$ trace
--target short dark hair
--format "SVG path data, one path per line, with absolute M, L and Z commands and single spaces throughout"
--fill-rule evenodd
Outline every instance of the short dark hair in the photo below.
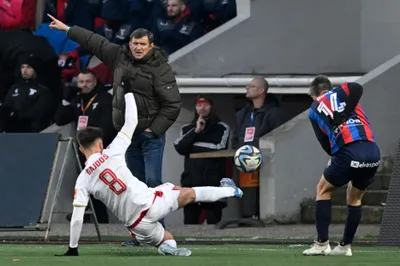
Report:
M 89 69 L 83 69 L 78 73 L 81 74 L 90 74 L 94 76 L 94 78 L 98 79 L 97 78 L 97 75 L 96 74 L 93 70 Z
M 76 137 L 77 140 L 80 146 L 81 146 L 84 148 L 88 148 L 93 144 L 95 140 L 100 139 L 98 138 L 102 139 L 103 135 L 103 131 L 101 128 L 97 127 L 87 127 L 87 128 L 79 130 L 78 131 Z
M 179 4 L 182 4 L 180 5 L 185 4 L 186 4 L 185 0 L 178 0 Z
M 323 75 L 319 75 L 311 82 L 310 91 L 310 95 L 313 96 L 320 96 L 320 95 L 323 91 L 328 90 L 328 91 L 332 89 L 332 85 L 330 81 L 327 77 Z
M 134 38 L 142 38 L 146 36 L 147 36 L 150 44 L 152 44 L 154 41 L 154 36 L 152 32 L 148 30 L 143 28 L 139 28 L 132 32 L 130 36 L 130 40 L 132 40 Z

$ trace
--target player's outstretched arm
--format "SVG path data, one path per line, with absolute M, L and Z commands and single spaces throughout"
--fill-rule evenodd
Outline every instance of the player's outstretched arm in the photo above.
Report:
M 85 207 L 78 206 L 74 206 L 70 224 L 70 242 L 69 247 L 72 248 L 77 248 L 81 232 L 84 219 Z
M 121 130 L 121 132 L 128 136 L 129 139 L 131 139 L 134 132 L 138 124 L 138 120 L 137 107 L 136 103 L 132 90 L 130 82 L 128 79 L 126 79 L 122 81 L 122 87 L 123 85 L 125 96 L 124 94 L 125 100 L 125 121 L 123 126 Z
M 78 244 L 82 228 L 84 218 L 85 208 L 85 207 L 78 206 L 74 206 L 70 224 L 70 240 L 68 249 L 65 253 L 61 255 L 56 255 L 59 256 L 78 256 Z
M 74 206 L 71 219 L 70 226 L 70 241 L 68 251 L 60 256 L 78 256 L 78 244 L 82 228 L 84 217 L 85 210 L 90 198 L 90 195 L 86 189 L 87 185 L 87 177 L 85 176 L 86 172 L 82 171 L 78 177 L 75 186 L 73 206 Z
M 129 81 L 123 79 L 122 86 L 124 90 L 125 106 L 125 113 L 124 124 L 119 132 L 107 149 L 107 151 L 116 155 L 120 155 L 124 156 L 127 150 L 130 145 L 133 134 L 138 124 L 138 118 L 136 102 L 131 89 L 131 85 Z

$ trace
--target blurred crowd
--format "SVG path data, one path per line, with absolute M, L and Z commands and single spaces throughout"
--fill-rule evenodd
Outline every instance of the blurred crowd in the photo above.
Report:
M 230 0 L 45 0 L 42 23 L 35 28 L 33 19 L 29 18 L 35 13 L 35 0 L 19 7 L 9 6 L 15 14 L 12 18 L 20 18 L 19 24 L 13 24 L 10 17 L 8 22 L 4 8 L 0 7 L 0 13 L 4 11 L 0 23 L 0 132 L 39 132 L 55 122 L 60 125 L 74 121 L 71 115 L 60 115 L 61 110 L 65 111 L 66 106 L 74 107 L 82 111 L 81 106 L 87 105 L 93 92 L 106 92 L 113 81 L 113 75 L 110 69 L 97 58 L 68 38 L 64 32 L 49 30 L 50 18 L 45 14 L 50 14 L 71 26 L 76 25 L 95 32 L 120 45 L 128 44 L 130 33 L 139 28 L 145 28 L 153 31 L 155 44 L 161 48 L 167 55 L 176 51 L 230 20 L 236 16 L 236 0 Z M 99 106 L 111 105 L 111 98 L 107 97 Z M 89 106 L 95 110 L 98 105 L 96 97 Z M 91 79 L 94 81 L 85 83 L 82 79 Z

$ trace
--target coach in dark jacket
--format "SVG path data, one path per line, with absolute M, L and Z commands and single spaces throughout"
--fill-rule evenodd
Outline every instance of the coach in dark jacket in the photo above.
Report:
M 212 110 L 213 103 L 211 99 L 199 95 L 195 103 L 196 109 L 193 121 L 189 124 L 182 127 L 179 135 L 174 144 L 175 148 L 179 154 L 185 156 L 184 163 L 184 170 L 181 176 L 181 184 L 183 187 L 206 186 L 219 186 L 221 178 L 225 177 L 225 158 L 206 158 L 192 159 L 189 157 L 191 153 L 197 153 L 214 151 L 227 149 L 230 130 L 229 126 L 220 120 L 220 119 Z M 200 224 L 201 210 L 206 210 L 207 224 L 216 224 L 222 219 L 222 210 L 226 205 L 226 201 L 220 201 L 213 203 L 195 203 L 187 205 L 184 209 L 184 224 Z
M 113 122 L 116 129 L 120 130 L 124 122 L 124 95 L 122 85 L 122 79 L 127 76 L 132 84 L 132 89 L 137 103 L 139 123 L 136 129 L 135 133 L 139 133 L 144 131 L 151 132 L 158 136 L 163 135 L 166 131 L 175 121 L 179 115 L 181 104 L 181 99 L 175 77 L 166 56 L 159 48 L 154 46 L 152 33 L 144 29 L 138 29 L 131 34 L 131 39 L 129 45 L 117 45 L 107 40 L 106 38 L 77 26 L 69 27 L 57 19 L 53 18 L 50 28 L 66 31 L 71 39 L 95 55 L 112 69 L 114 73 L 113 86 Z

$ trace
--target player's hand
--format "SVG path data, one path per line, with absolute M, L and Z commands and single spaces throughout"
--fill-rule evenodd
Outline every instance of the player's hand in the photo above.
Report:
M 122 81 L 121 85 L 122 85 L 124 92 L 124 94 L 131 93 L 132 93 L 132 86 L 129 78 L 123 78 Z
M 49 14 L 47 14 L 50 19 L 51 17 L 52 21 L 49 26 L 51 30 L 52 29 L 55 29 L 67 32 L 68 31 L 70 27 L 65 24 L 59 20 Z
M 333 124 L 336 126 L 338 126 L 342 124 L 347 121 L 347 117 L 346 116 L 343 112 L 339 112 L 335 111 L 334 113 L 333 111 Z
M 198 133 L 204 130 L 206 122 L 203 117 L 199 116 L 199 117 L 196 123 L 196 127 L 195 132 Z
M 73 248 L 69 247 L 67 251 L 64 254 L 60 255 L 54 255 L 57 256 L 79 256 L 78 252 L 78 248 Z

